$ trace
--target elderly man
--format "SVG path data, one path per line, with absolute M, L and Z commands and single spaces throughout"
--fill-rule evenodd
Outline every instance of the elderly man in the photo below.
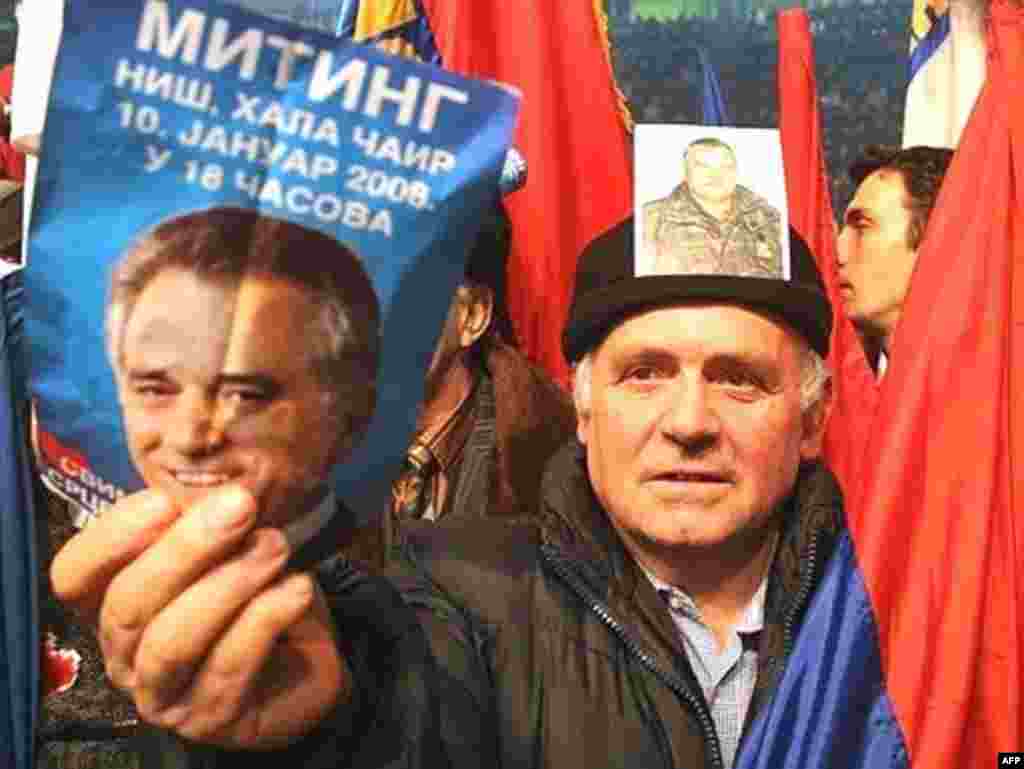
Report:
M 898 321 L 916 263 L 918 249 L 953 154 L 953 150 L 921 146 L 904 149 L 870 145 L 850 170 L 851 177 L 858 186 L 854 197 L 847 209 L 838 241 L 838 256 L 840 296 L 852 321 L 861 333 L 868 354 L 879 374 L 884 374 L 889 341 Z
M 159 606 L 133 595 L 136 550 L 110 535 L 69 545 L 63 557 L 88 569 L 85 575 L 54 568 L 54 580 L 79 606 L 102 597 L 101 631 L 110 638 L 108 664 L 124 671 L 119 681 L 138 701 L 163 703 L 144 715 L 183 736 L 233 748 L 270 746 L 295 739 L 271 759 L 299 766 L 730 767 L 744 729 L 774 687 L 841 525 L 840 492 L 818 458 L 830 391 L 822 357 L 827 350 L 832 315 L 811 256 L 797 235 L 792 235 L 792 281 L 717 274 L 635 277 L 631 220 L 595 240 L 583 255 L 563 350 L 577 365 L 578 438 L 550 461 L 542 490 L 541 526 L 432 525 L 410 533 L 393 577 L 397 596 L 383 583 L 354 577 L 344 563 L 328 563 L 318 573 L 335 625 L 308 610 L 296 620 L 294 606 L 254 583 L 244 588 L 261 606 L 261 621 L 246 626 L 257 642 L 248 650 L 223 646 L 242 631 L 216 590 L 205 606 Z M 228 536 L 210 533 L 197 554 L 163 535 L 138 558 L 164 558 L 175 582 L 194 580 L 184 562 L 217 559 Z M 251 684 L 287 666 L 283 650 L 266 642 L 277 635 L 315 640 L 320 656 L 306 655 L 308 667 L 275 696 Z M 184 512 L 176 526 L 213 532 L 205 521 L 252 505 L 227 489 Z M 163 636 L 164 647 L 130 645 L 132 629 L 163 626 L 172 620 L 194 628 L 198 641 Z M 192 747 L 189 754 L 209 766 L 243 766 L 253 759 L 244 753 Z M 140 507 L 139 530 L 156 531 L 162 518 Z M 333 704 L 327 718 L 310 718 Z M 322 643 L 336 632 L 337 646 Z
M 684 179 L 667 197 L 644 204 L 643 210 L 643 247 L 655 273 L 711 271 L 726 266 L 733 275 L 769 276 L 776 274 L 781 265 L 781 216 L 777 209 L 756 193 L 737 183 L 737 160 L 732 147 L 718 138 L 709 137 L 692 141 L 684 155 Z

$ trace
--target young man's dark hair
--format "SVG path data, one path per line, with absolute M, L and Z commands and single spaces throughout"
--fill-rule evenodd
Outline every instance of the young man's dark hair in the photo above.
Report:
M 868 176 L 881 169 L 889 169 L 899 172 L 903 179 L 908 197 L 907 206 L 911 213 L 911 220 L 907 235 L 909 248 L 915 249 L 920 245 L 928 219 L 935 204 L 942 182 L 953 156 L 953 151 L 945 148 L 918 146 L 904 149 L 883 145 L 868 145 L 864 150 L 864 155 L 851 166 L 849 172 L 855 186 L 859 186 Z

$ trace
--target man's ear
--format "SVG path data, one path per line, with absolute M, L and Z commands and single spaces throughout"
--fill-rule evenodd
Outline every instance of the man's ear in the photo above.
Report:
M 459 344 L 461 348 L 467 349 L 473 346 L 488 330 L 493 322 L 495 297 L 493 292 L 490 288 L 480 285 L 463 285 L 458 290 L 460 295 L 459 322 Z
M 834 402 L 832 380 L 830 376 L 824 383 L 821 398 L 802 413 L 802 425 L 801 458 L 805 460 L 819 459 L 823 451 L 823 444 L 825 432 Z

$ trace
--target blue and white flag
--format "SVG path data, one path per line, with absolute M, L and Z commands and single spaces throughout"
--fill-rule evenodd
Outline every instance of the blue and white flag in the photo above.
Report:
M 381 509 L 414 425 L 424 374 L 483 209 L 497 200 L 499 178 L 518 108 L 518 95 L 509 88 L 468 80 L 435 67 L 389 56 L 375 49 L 209 0 L 71 0 L 67 6 L 43 141 L 27 274 L 27 332 L 31 355 L 31 391 L 36 400 L 43 479 L 53 489 L 93 514 L 142 485 L 126 450 L 113 375 L 104 351 L 103 317 L 111 267 L 134 239 L 171 215 L 218 205 L 242 206 L 320 230 L 351 246 L 361 257 L 379 300 L 383 337 L 376 410 L 366 438 L 334 476 L 340 496 L 364 516 Z
M 911 22 L 911 40 L 909 62 L 909 80 L 906 95 L 902 142 L 904 147 L 920 145 L 955 148 L 976 101 L 986 75 L 986 49 L 984 37 L 985 3 L 980 0 L 914 0 Z

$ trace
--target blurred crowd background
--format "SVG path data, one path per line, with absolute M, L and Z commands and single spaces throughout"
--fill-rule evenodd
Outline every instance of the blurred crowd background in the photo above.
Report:
M 643 18 L 635 12 L 612 14 L 610 20 L 614 67 L 619 84 L 636 122 L 671 123 L 696 123 L 701 121 L 702 74 L 695 49 L 703 46 L 719 76 L 724 100 L 733 125 L 744 127 L 777 127 L 777 33 L 774 15 L 760 9 L 741 15 L 718 8 L 714 15 L 667 18 Z M 823 118 L 826 158 L 832 182 L 833 206 L 838 216 L 852 196 L 853 188 L 846 171 L 866 143 L 900 144 L 907 69 L 909 1 L 814 8 L 810 10 L 816 58 L 816 74 Z
M 770 0 L 607 0 L 616 76 L 636 122 L 700 122 L 702 75 L 696 51 L 703 46 L 717 71 L 729 114 L 735 126 L 777 127 L 777 32 Z M 834 209 L 840 213 L 853 193 L 845 171 L 866 143 L 899 143 L 907 69 L 909 2 L 870 2 L 809 8 L 816 55 L 816 72 L 824 122 L 825 152 L 832 181 Z M 335 15 L 319 0 L 233 0 L 238 5 L 252 7 L 311 26 L 327 29 Z M 0 0 L 0 66 L 13 62 L 17 29 L 14 11 L 17 0 Z
M 14 61 L 17 32 L 17 23 L 15 17 L 15 8 L 18 0 L 0 0 L 0 66 Z

